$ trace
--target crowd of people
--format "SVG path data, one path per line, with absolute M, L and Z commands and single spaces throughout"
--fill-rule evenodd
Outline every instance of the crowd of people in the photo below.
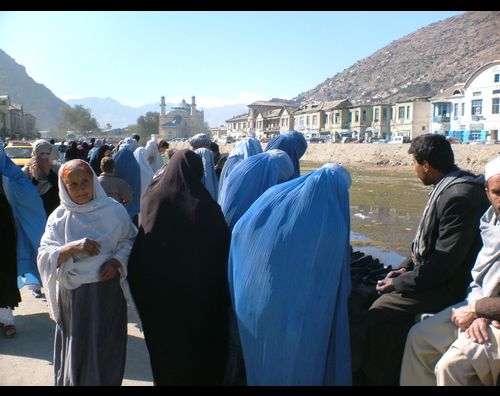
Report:
M 432 188 L 407 259 L 372 288 L 379 296 L 365 312 L 361 323 L 349 323 L 349 297 L 351 289 L 349 189 L 353 181 L 347 168 L 332 162 L 301 176 L 300 159 L 308 148 L 303 134 L 292 130 L 277 135 L 263 148 L 251 130 L 225 157 L 207 134 L 197 134 L 190 139 L 191 149 L 170 150 L 166 140 L 151 140 L 141 147 L 138 136 L 125 139 L 116 148 L 96 140 L 84 148 L 71 143 L 64 161 L 56 161 L 49 141 L 39 140 L 33 144 L 32 161 L 22 169 L 13 164 L 0 147 L 0 207 L 2 215 L 0 242 L 5 254 L 0 267 L 0 321 L 5 337 L 14 337 L 16 332 L 13 311 L 21 301 L 19 287 L 32 287 L 35 295 L 45 291 L 49 314 L 56 324 L 54 339 L 54 385 L 121 385 L 126 357 L 128 307 L 136 312 L 147 346 L 155 385 L 499 385 L 500 373 L 500 157 L 490 160 L 483 174 L 476 175 L 456 167 L 450 143 L 442 135 L 426 134 L 412 140 L 408 153 L 413 156 L 415 172 L 423 184 Z

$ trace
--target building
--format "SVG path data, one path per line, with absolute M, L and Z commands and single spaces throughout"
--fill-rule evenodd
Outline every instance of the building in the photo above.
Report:
M 196 108 L 195 96 L 192 97 L 191 104 L 186 103 L 184 99 L 179 104 L 172 106 L 172 110 L 167 113 L 166 112 L 165 96 L 162 96 L 160 105 L 159 130 L 159 136 L 167 140 L 171 140 L 175 138 L 188 138 L 199 133 L 208 133 L 209 131 L 208 125 L 204 121 L 204 111 Z
M 249 109 L 248 116 L 248 128 L 255 130 L 257 137 L 271 137 L 276 135 L 283 131 L 294 129 L 292 113 L 298 109 L 299 105 L 293 102 L 285 101 L 272 100 L 270 101 L 258 101 L 248 105 Z
M 349 124 L 349 128 L 352 133 L 352 137 L 356 138 L 361 141 L 370 138 L 372 134 L 371 130 L 367 130 L 368 128 L 372 128 L 372 106 L 368 105 L 353 105 L 347 108 L 349 112 L 348 119 L 350 120 Z
M 246 136 L 246 132 L 248 128 L 248 112 L 233 117 L 227 120 L 226 121 L 227 128 L 225 133 L 235 137 L 242 137 Z M 212 134 L 213 138 L 215 136 Z M 221 136 L 217 136 L 217 138 L 219 137 Z
M 410 140 L 420 135 L 429 133 L 430 117 L 430 102 L 428 97 L 420 97 L 411 99 L 399 101 L 392 105 L 391 133 L 391 137 L 400 136 L 406 139 Z
M 23 137 L 32 138 L 38 136 L 38 131 L 36 127 L 36 117 L 29 113 L 25 113 L 22 105 L 12 103 L 8 95 L 0 96 L 0 136 L 5 137 L 12 137 L 19 138 Z
M 392 104 L 377 104 L 372 106 L 372 112 L 373 118 L 372 122 L 371 127 L 366 128 L 365 132 L 369 132 L 370 133 L 369 137 L 373 138 L 377 138 L 388 139 L 391 134 Z
M 10 136 L 11 132 L 10 112 L 9 111 L 11 105 L 9 96 L 0 96 L 0 135 L 5 137 Z

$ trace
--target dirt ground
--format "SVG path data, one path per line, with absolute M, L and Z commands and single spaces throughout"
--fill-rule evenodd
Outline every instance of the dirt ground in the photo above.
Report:
M 18 334 L 12 339 L 7 339 L 0 333 L 0 386 L 50 386 L 54 385 L 53 376 L 53 348 L 55 325 L 48 315 L 48 307 L 45 298 L 37 299 L 31 295 L 31 291 L 24 287 L 21 291 L 22 301 L 14 311 L 15 322 Z M 143 335 L 137 326 L 137 319 L 129 308 L 127 356 L 123 386 L 152 386 L 153 382 L 148 353 Z
M 330 162 L 339 162 L 346 166 L 355 167 L 391 167 L 412 168 L 412 155 L 408 154 L 409 144 L 367 144 L 311 143 L 308 147 L 301 161 L 309 161 L 325 163 Z M 453 144 L 452 146 L 455 156 L 455 163 L 462 168 L 477 173 L 484 173 L 484 164 L 500 155 L 500 144 L 489 145 L 481 144 L 476 145 L 462 144 Z M 220 153 L 229 153 L 235 144 L 219 144 Z M 172 148 L 180 149 L 192 147 L 186 142 L 170 143 Z

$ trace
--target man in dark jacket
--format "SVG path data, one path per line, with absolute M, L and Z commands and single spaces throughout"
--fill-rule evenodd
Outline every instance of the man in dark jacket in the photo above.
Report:
M 389 272 L 385 279 L 378 281 L 376 289 L 381 296 L 370 307 L 367 317 L 365 332 L 351 333 L 351 343 L 360 346 L 360 356 L 353 356 L 354 383 L 380 385 L 398 385 L 404 346 L 409 329 L 415 322 L 416 315 L 423 312 L 435 313 L 464 299 L 475 259 L 482 246 L 479 229 L 480 218 L 489 205 L 484 189 L 484 178 L 460 169 L 454 164 L 454 155 L 450 144 L 443 135 L 427 134 L 416 137 L 412 142 L 408 153 L 413 154 L 416 173 L 424 185 L 433 185 L 411 248 L 411 257 L 403 262 L 400 269 Z

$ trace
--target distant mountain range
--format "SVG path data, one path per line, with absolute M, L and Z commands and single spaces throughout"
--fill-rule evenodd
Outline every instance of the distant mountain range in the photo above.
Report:
M 328 79 L 308 91 L 298 94 L 293 100 L 299 103 L 347 98 L 356 103 L 375 103 L 380 102 L 391 103 L 397 100 L 421 96 L 432 96 L 456 83 L 464 82 L 473 71 L 488 62 L 500 58 L 500 11 L 469 11 L 429 25 L 390 43 L 370 56 L 358 61 L 350 67 Z M 149 111 L 160 111 L 159 102 L 145 105 L 138 108 L 125 106 L 112 99 L 89 98 L 64 102 L 58 98 L 45 86 L 37 83 L 27 75 L 25 68 L 0 49 L 0 95 L 10 95 L 14 103 L 22 104 L 25 111 L 36 116 L 38 129 L 49 129 L 57 124 L 62 108 L 69 105 L 80 104 L 89 109 L 103 128 L 108 123 L 115 127 L 122 127 L 136 123 L 137 118 Z M 205 120 L 211 128 L 225 124 L 225 120 L 248 111 L 247 104 L 205 108 Z M 338 33 L 332 30 L 331 37 L 323 37 L 326 42 L 337 39 Z M 167 110 L 173 105 L 168 103 Z M 281 96 L 278 91 L 275 96 Z
M 136 123 L 138 118 L 148 112 L 160 112 L 160 102 L 147 104 L 136 108 L 124 105 L 111 98 L 100 98 L 90 97 L 92 98 L 73 99 L 67 100 L 66 103 L 71 106 L 80 105 L 91 110 L 92 116 L 96 118 L 101 128 L 104 128 L 108 122 L 114 128 L 121 128 Z M 217 127 L 222 124 L 225 125 L 225 121 L 235 115 L 249 111 L 245 103 L 225 106 L 209 108 L 202 108 L 198 106 L 199 110 L 203 109 L 205 122 L 211 127 Z M 170 111 L 174 103 L 166 103 L 166 112 Z

